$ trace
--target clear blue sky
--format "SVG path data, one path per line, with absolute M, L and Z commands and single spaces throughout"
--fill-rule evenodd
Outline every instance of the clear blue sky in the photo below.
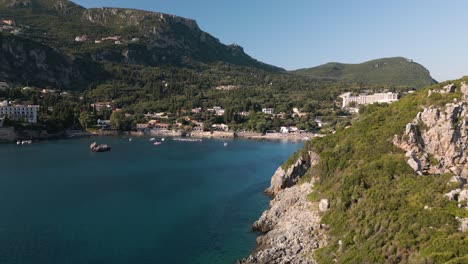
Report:
M 390 0 L 386 1 L 370 0 L 286 0 L 151 0 L 76 0 L 75 2 L 86 7 L 100 7 L 105 6 L 135 8 L 167 13 L 196 19 L 201 29 L 220 39 L 225 44 L 236 43 L 242 46 L 249 55 L 261 61 L 291 70 L 306 67 L 310 67 L 332 61 L 351 63 L 357 63 L 376 58 L 398 56 L 410 58 L 429 69 L 433 77 L 439 81 L 458 78 L 468 74 L 468 1 L 464 0 L 441 1 L 437 0 Z

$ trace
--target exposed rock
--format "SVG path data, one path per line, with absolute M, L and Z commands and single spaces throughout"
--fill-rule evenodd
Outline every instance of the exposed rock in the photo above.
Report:
M 301 157 L 298 158 L 295 163 L 286 170 L 285 170 L 280 166 L 272 177 L 270 186 L 265 191 L 266 194 L 273 196 L 277 194 L 281 190 L 292 186 L 307 172 L 309 168 L 317 164 L 319 159 L 318 155 L 310 151 L 305 158 Z
M 303 183 L 280 191 L 270 203 L 271 208 L 263 213 L 259 220 L 254 223 L 253 228 L 266 233 L 257 239 L 257 248 L 250 256 L 240 261 L 240 263 L 316 263 L 310 258 L 314 250 L 327 244 L 323 229 L 321 229 L 319 212 L 314 204 L 307 199 L 307 194 L 311 191 L 312 183 Z
M 322 199 L 319 203 L 319 209 L 321 212 L 325 212 L 327 211 L 329 207 L 329 203 L 328 199 Z
M 408 163 L 413 170 L 421 174 L 435 174 L 452 173 L 462 178 L 468 178 L 468 99 L 468 89 L 467 85 L 463 83 L 461 89 L 464 98 L 461 102 L 449 103 L 442 107 L 436 107 L 432 106 L 424 108 L 422 112 L 418 113 L 412 123 L 407 124 L 404 133 L 402 137 L 395 136 L 394 140 L 394 144 L 406 151 L 406 155 L 408 158 Z M 435 92 L 447 93 L 455 91 L 455 85 L 451 84 L 446 86 L 440 91 Z

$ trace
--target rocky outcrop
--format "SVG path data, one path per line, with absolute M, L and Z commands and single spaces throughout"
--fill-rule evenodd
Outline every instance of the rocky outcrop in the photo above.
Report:
M 458 176 L 466 179 L 468 176 L 468 131 L 468 90 L 467 85 L 463 83 L 460 88 L 462 92 L 462 100 L 449 103 L 442 107 L 430 106 L 424 108 L 422 112 L 418 113 L 412 123 L 407 124 L 406 128 L 402 137 L 395 136 L 394 140 L 394 144 L 406 151 L 406 156 L 408 159 L 408 164 L 413 170 L 419 174 L 435 174 L 452 173 Z M 454 93 L 456 88 L 454 84 L 443 87 L 442 90 L 433 91 L 430 93 Z
M 299 157 L 289 168 L 285 170 L 282 166 L 277 169 L 271 180 L 271 184 L 265 191 L 266 194 L 273 196 L 283 189 L 290 187 L 296 184 L 299 180 L 310 168 L 318 163 L 319 159 L 318 155 L 310 151 L 306 157 Z
M 314 250 L 326 244 L 326 238 L 320 222 L 320 214 L 329 208 L 328 200 L 323 200 L 319 203 L 312 203 L 307 197 L 311 190 L 314 180 L 301 184 L 296 184 L 319 160 L 319 156 L 312 152 L 308 152 L 307 155 L 301 156 L 285 171 L 281 166 L 273 176 L 271 181 L 271 185 L 265 193 L 275 196 L 270 203 L 270 209 L 264 212 L 260 218 L 253 225 L 253 229 L 265 233 L 257 239 L 257 246 L 254 252 L 248 257 L 240 261 L 240 263 L 316 263 L 312 258 Z
M 422 112 L 418 113 L 412 123 L 407 124 L 406 128 L 402 137 L 395 136 L 394 140 L 394 144 L 406 151 L 407 163 L 415 172 L 421 175 L 426 174 L 439 174 L 450 173 L 454 175 L 449 182 L 455 189 L 445 194 L 446 198 L 452 201 L 456 201 L 459 208 L 468 208 L 468 191 L 465 186 L 468 176 L 468 85 L 462 82 L 459 88 L 461 93 L 461 100 L 457 100 L 442 107 L 438 106 L 433 106 L 425 107 Z M 445 94 L 458 92 L 455 84 L 449 84 L 438 90 L 429 90 L 428 97 L 435 93 Z M 456 218 L 460 222 L 459 231 L 464 232 L 468 231 L 468 218 Z
M 311 182 L 291 187 L 280 191 L 270 203 L 270 209 L 264 212 L 258 221 L 254 222 L 253 229 L 266 233 L 257 238 L 257 248 L 250 256 L 240 261 L 240 263 L 315 263 L 315 261 L 311 258 L 314 250 L 323 246 L 327 243 L 323 228 L 320 223 L 320 215 L 317 209 L 317 203 L 314 204 L 307 199 L 307 194 L 311 191 L 312 183 Z

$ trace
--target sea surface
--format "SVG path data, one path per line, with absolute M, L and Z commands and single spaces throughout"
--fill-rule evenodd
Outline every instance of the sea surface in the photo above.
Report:
M 18 146 L 14 144 L 0 145 L 0 264 L 41 264 L 166 263 L 234 263 L 237 259 L 247 256 L 255 246 L 256 233 L 251 231 L 250 226 L 268 206 L 269 199 L 263 193 L 277 167 L 303 145 L 296 143 L 230 140 L 225 148 L 223 140 L 204 140 L 200 142 L 176 142 L 169 138 L 161 145 L 155 146 L 145 138 L 135 138 L 130 142 L 128 138 L 114 137 L 103 137 L 39 142 L 31 145 Z M 112 151 L 104 153 L 93 153 L 88 150 L 92 140 L 111 145 Z

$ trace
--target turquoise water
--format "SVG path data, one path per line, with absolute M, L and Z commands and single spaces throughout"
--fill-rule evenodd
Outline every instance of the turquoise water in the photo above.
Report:
M 68 264 L 81 263 L 233 263 L 237 259 L 247 255 L 254 247 L 257 234 L 250 230 L 250 226 L 268 206 L 268 198 L 261 193 L 269 184 L 270 178 L 277 167 L 302 145 L 301 144 L 238 140 L 230 141 L 226 148 L 221 140 L 205 140 L 201 142 L 176 142 L 168 139 L 161 146 L 154 146 L 144 138 L 135 138 L 131 143 L 127 139 L 107 137 L 103 138 L 64 140 L 41 142 L 26 146 L 0 145 L 0 263 Z M 105 153 L 91 153 L 87 147 L 94 140 L 110 144 L 113 151 Z

